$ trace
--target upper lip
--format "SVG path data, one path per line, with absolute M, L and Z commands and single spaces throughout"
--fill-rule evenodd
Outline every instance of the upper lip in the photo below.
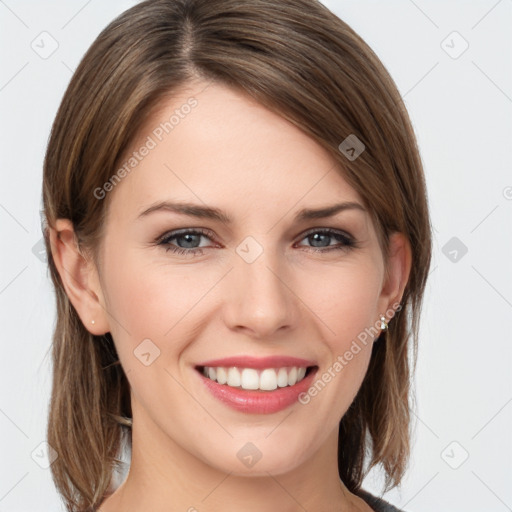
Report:
M 288 356 L 271 356 L 259 358 L 255 357 L 241 355 L 243 356 L 235 356 L 219 359 L 205 361 L 196 365 L 198 367 L 236 367 L 260 369 L 267 368 L 296 367 L 303 367 L 316 366 L 316 362 L 314 361 Z

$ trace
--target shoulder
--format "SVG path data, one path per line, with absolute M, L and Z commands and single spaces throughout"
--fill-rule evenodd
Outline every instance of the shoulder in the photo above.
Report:
M 376 512 L 406 512 L 402 510 L 395 507 L 386 501 L 373 495 L 363 489 L 359 489 L 355 494 L 361 498 Z

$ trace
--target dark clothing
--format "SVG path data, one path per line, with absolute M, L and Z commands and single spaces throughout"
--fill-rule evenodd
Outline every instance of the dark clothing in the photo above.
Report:
M 406 512 L 399 509 L 390 504 L 386 501 L 373 495 L 366 491 L 361 489 L 355 493 L 361 498 L 376 512 Z

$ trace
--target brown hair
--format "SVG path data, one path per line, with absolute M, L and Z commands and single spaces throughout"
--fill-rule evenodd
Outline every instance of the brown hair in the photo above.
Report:
M 147 0 L 122 13 L 101 32 L 81 61 L 67 89 L 53 125 L 44 163 L 43 201 L 46 218 L 45 235 L 49 266 L 56 291 L 57 317 L 52 349 L 53 381 L 48 426 L 48 442 L 59 453 L 50 470 L 69 511 L 93 510 L 105 498 L 119 456 L 121 436 L 131 423 L 129 384 L 118 360 L 111 335 L 93 336 L 86 330 L 66 294 L 51 253 L 47 226 L 53 227 L 57 218 L 71 219 L 80 246 L 95 250 L 100 242 L 108 199 L 98 200 L 93 192 L 113 177 L 121 158 L 159 103 L 189 81 L 200 78 L 234 87 L 295 124 L 333 155 L 345 180 L 359 193 L 372 216 L 386 264 L 389 235 L 393 232 L 404 233 L 412 246 L 412 268 L 402 299 L 402 305 L 373 349 L 369 369 L 356 398 L 340 422 L 338 460 L 340 478 L 353 493 L 359 490 L 368 469 L 380 463 L 386 472 L 386 490 L 399 484 L 407 465 L 410 446 L 410 347 L 416 362 L 419 317 L 431 258 L 431 229 L 423 171 L 414 133 L 398 90 L 381 62 L 367 44 L 346 24 L 316 0 Z M 347 158 L 337 147 L 351 133 L 364 143 L 366 149 L 354 160 Z

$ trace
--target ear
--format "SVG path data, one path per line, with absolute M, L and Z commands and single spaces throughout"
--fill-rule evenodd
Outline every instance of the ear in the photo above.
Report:
M 412 262 L 412 252 L 409 240 L 403 233 L 395 232 L 390 235 L 388 258 L 388 266 L 385 270 L 385 277 L 379 301 L 381 309 L 381 314 L 385 315 L 389 322 L 390 317 L 388 313 L 386 316 L 386 311 L 395 310 L 397 306 L 401 301 L 406 285 L 408 281 Z
M 77 242 L 72 222 L 67 219 L 58 219 L 53 227 L 49 227 L 49 231 L 52 256 L 64 287 L 66 294 L 73 305 L 86 329 L 93 335 L 102 335 L 109 331 L 108 316 L 105 307 L 97 269 L 93 261 L 82 254 Z

